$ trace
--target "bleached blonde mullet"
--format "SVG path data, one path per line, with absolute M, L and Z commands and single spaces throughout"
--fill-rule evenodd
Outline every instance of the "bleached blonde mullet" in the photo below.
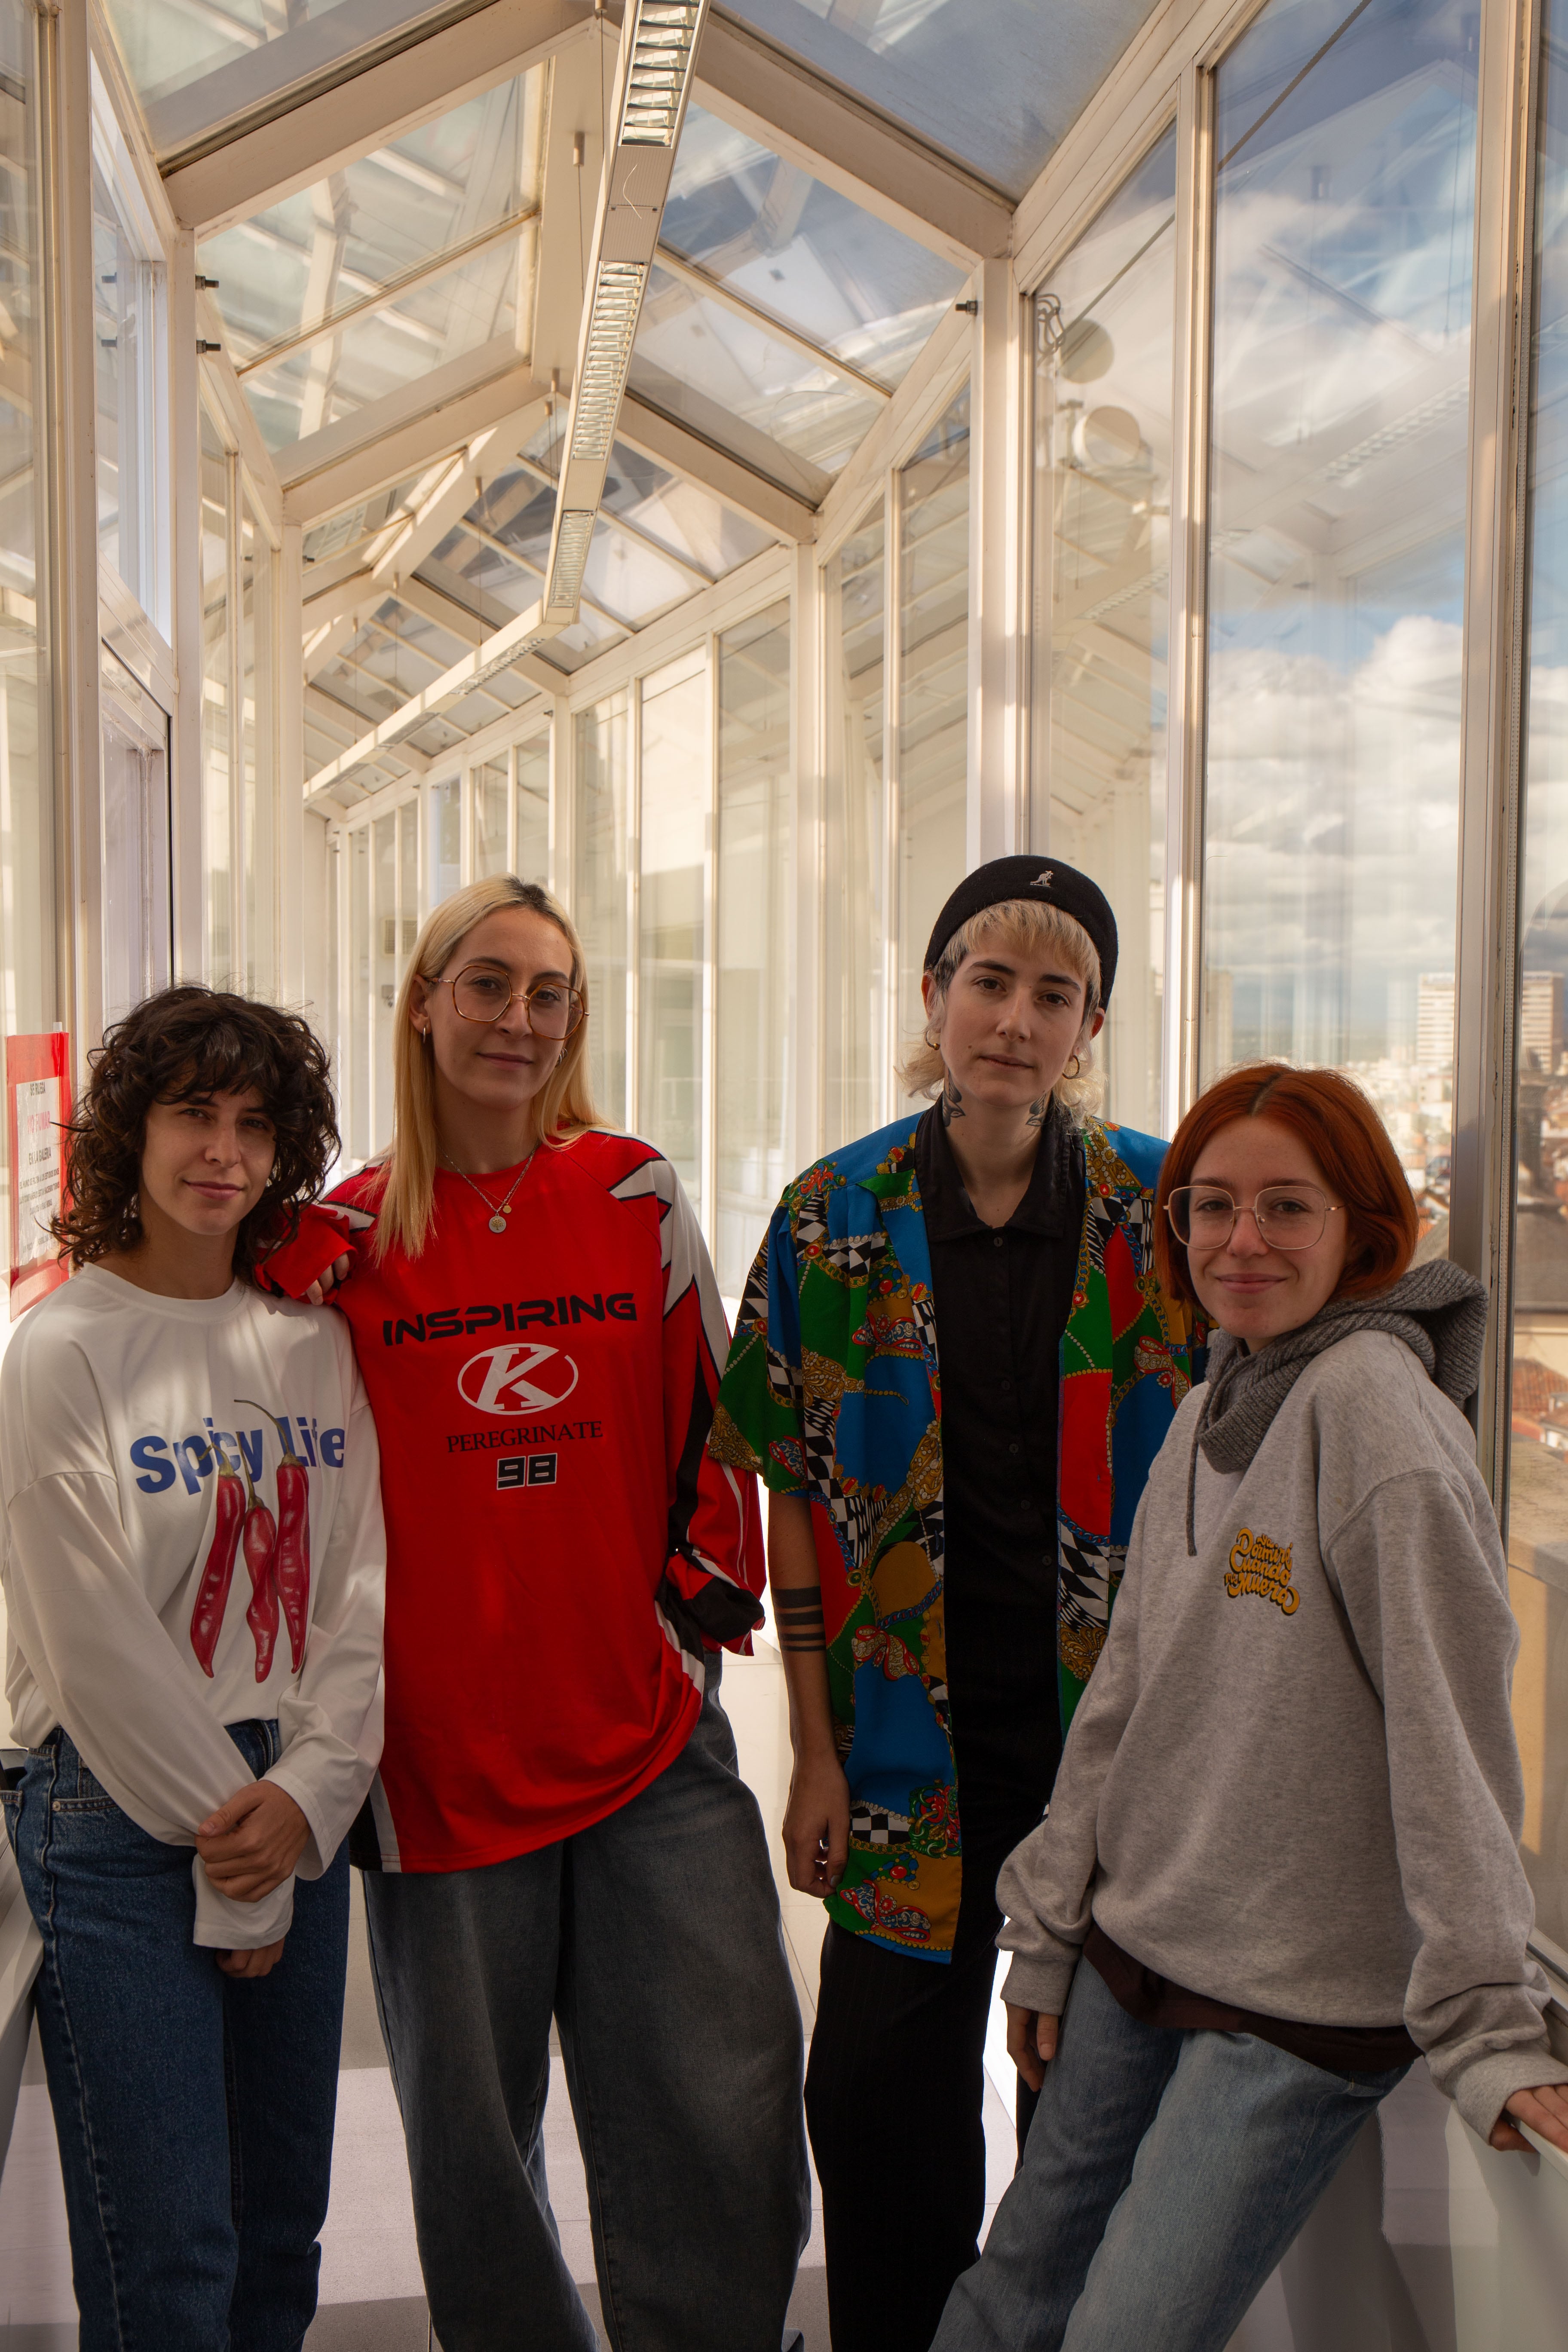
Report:
M 1098 952 L 1088 932 L 1073 917 L 1055 906 L 1030 900 L 1008 900 L 981 910 L 953 934 L 934 967 L 938 1010 L 943 1009 L 950 983 L 964 958 L 986 940 L 995 940 L 1025 954 L 1058 953 L 1085 985 L 1084 1020 L 1074 1050 L 1079 1066 L 1075 1076 L 1059 1078 L 1053 1091 L 1055 1098 L 1078 1124 L 1098 1112 L 1102 1088 L 1094 1063 L 1091 1024 L 1100 1003 L 1100 965 Z M 946 1069 L 939 1045 L 931 1043 L 929 1029 L 908 1049 L 898 1072 L 907 1093 L 933 1099 L 942 1092 Z
M 395 1245 L 412 1258 L 420 1255 L 429 1235 L 438 1151 L 432 1045 L 416 1031 L 412 1017 L 414 982 L 439 980 L 464 938 L 488 915 L 515 905 L 542 916 L 560 930 L 570 948 L 570 982 L 583 998 L 584 1014 L 539 1097 L 539 1131 L 545 1145 L 562 1149 L 601 1122 L 594 1108 L 587 1074 L 588 995 L 584 954 L 579 935 L 563 908 L 542 887 L 505 874 L 477 880 L 444 900 L 425 919 L 397 996 L 393 1026 L 394 1127 L 390 1147 L 382 1163 L 374 1254 L 378 1262 Z

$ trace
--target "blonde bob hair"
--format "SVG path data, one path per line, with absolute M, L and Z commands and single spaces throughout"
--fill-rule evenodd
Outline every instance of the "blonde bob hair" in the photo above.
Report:
M 413 1018 L 415 984 L 437 981 L 468 934 L 488 915 L 515 906 L 542 916 L 560 930 L 570 950 L 570 982 L 582 997 L 584 1013 L 538 1099 L 539 1138 L 551 1148 L 563 1148 L 601 1122 L 592 1101 L 586 1066 L 589 1006 L 584 953 L 579 935 L 563 908 L 542 887 L 506 874 L 478 880 L 446 898 L 424 921 L 397 996 L 393 1030 L 394 1123 L 392 1140 L 380 1167 L 379 1210 L 374 1250 L 378 1263 L 395 1244 L 416 1258 L 426 1244 L 433 1215 L 434 1181 L 438 1152 L 435 1101 L 433 1045 L 416 1028 Z
M 940 1024 L 952 979 L 966 957 L 984 940 L 994 940 L 1024 954 L 1056 953 L 1082 982 L 1085 989 L 1084 1020 L 1074 1047 L 1077 1071 L 1058 1080 L 1052 1095 L 1079 1126 L 1099 1110 L 1102 1083 L 1094 1067 L 1092 1025 L 1100 1003 L 1100 963 L 1097 950 L 1086 929 L 1070 915 L 1056 906 L 1029 900 L 1008 900 L 981 910 L 953 934 L 932 970 L 936 996 L 922 1037 L 907 1050 L 898 1073 L 908 1093 L 934 1100 L 942 1089 L 947 1071 L 940 1046 Z

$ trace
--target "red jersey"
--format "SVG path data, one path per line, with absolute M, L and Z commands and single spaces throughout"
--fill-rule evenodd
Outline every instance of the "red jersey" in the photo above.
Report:
M 614 1812 L 656 1778 L 682 1748 L 701 1703 L 704 1651 L 743 1638 L 759 1619 L 763 1565 L 753 1479 L 710 1459 L 705 1445 L 729 1337 L 713 1273 L 692 1210 L 668 1162 L 637 1139 L 595 1131 L 536 1152 L 511 1199 L 510 1230 L 494 1233 L 486 1200 L 505 1200 L 510 1178 L 437 1172 L 432 1231 L 418 1259 L 394 1248 L 379 1265 L 370 1246 L 376 1171 L 362 1171 L 304 1215 L 298 1239 L 268 1263 L 279 1286 L 297 1296 L 347 1244 L 354 1265 L 335 1297 L 351 1326 L 380 1442 L 387 1546 L 384 1753 L 370 1801 L 375 1841 L 355 1840 L 355 1858 L 393 1870 L 443 1871 L 491 1864 L 562 1839 Z

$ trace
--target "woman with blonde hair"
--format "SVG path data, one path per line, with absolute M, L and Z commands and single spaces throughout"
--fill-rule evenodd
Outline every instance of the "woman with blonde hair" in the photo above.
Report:
M 335 1274 L 381 1436 L 388 1548 L 385 1752 L 352 1851 L 363 1868 L 376 1995 L 407 2139 L 418 2238 L 433 2325 L 447 2352 L 499 2352 L 526 2336 L 542 2352 L 592 2352 L 595 2331 L 573 2283 L 548 2199 L 542 2132 L 553 2015 L 585 2163 L 605 2329 L 624 2352 L 777 2352 L 809 2209 L 800 2117 L 801 2037 L 761 1823 L 716 1696 L 719 1654 L 760 1620 L 761 1562 L 752 1481 L 705 1454 L 726 1334 L 714 1276 L 690 1207 L 670 1165 L 649 1145 L 599 1125 L 587 1086 L 584 954 L 569 918 L 544 889 L 502 876 L 473 884 L 437 908 L 422 929 L 395 1012 L 395 1129 L 389 1152 L 338 1186 L 269 1269 L 286 1290 L 311 1296 Z
M 1092 1052 L 1115 974 L 1118 933 L 1110 906 L 1090 879 L 1057 860 L 993 860 L 963 881 L 939 916 L 925 959 L 925 1036 L 903 1072 L 906 1087 L 937 1101 L 821 1160 L 787 1189 L 747 1285 L 710 1448 L 724 1463 L 762 1474 L 770 1488 L 770 1571 L 790 1694 L 795 1770 L 783 1831 L 791 1885 L 824 1898 L 828 1917 L 805 2102 L 822 2195 L 834 2352 L 924 2352 L 954 2279 L 972 2263 L 986 2195 L 981 2062 L 995 1961 L 996 1872 L 1048 1801 L 1064 1731 L 1104 1641 L 1111 1600 L 1148 1467 L 1192 1379 L 1192 1321 L 1160 1286 L 1151 1252 L 1152 1205 L 1163 1144 L 1096 1119 Z M 920 2219 L 893 2261 L 867 2217 L 873 2210 Z

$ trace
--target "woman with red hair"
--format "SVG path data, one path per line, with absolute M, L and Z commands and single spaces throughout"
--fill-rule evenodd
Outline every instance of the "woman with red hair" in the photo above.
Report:
M 1216 1326 L 1206 1381 L 1183 1402 L 1145 1489 L 1107 1643 L 1071 1727 L 1047 1817 L 1002 1869 L 1009 2046 L 1024 2079 L 1043 2088 L 1020 2168 L 979 2261 L 954 2286 L 932 2352 L 1121 2352 L 1137 2343 L 1185 2352 L 1224 2347 L 1381 2100 L 1420 2053 L 1471 2126 L 1496 2148 L 1527 2148 L 1520 2126 L 1568 2150 L 1568 2071 L 1547 2047 L 1544 1981 L 1526 1953 L 1533 1905 L 1516 1848 L 1524 1807 L 1508 1693 L 1516 1644 L 1501 1542 L 1462 1408 L 1476 1390 L 1487 1308 L 1480 1283 L 1441 1260 L 1412 1267 L 1418 1225 L 1407 1185 L 1373 1107 L 1342 1076 L 1264 1063 L 1222 1078 L 1179 1126 L 1159 1178 L 1155 1248 L 1163 1282 Z

